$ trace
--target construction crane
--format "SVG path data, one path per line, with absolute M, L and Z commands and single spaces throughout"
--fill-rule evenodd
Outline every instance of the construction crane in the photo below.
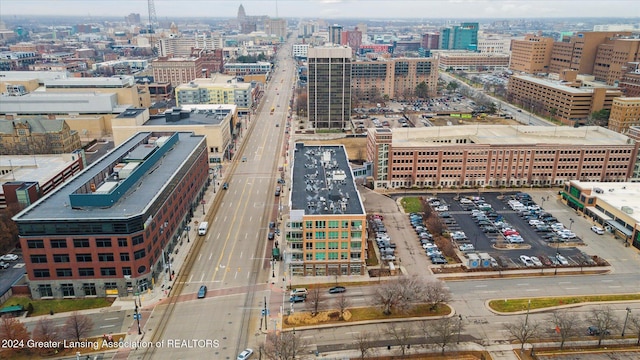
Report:
M 149 39 L 152 50 L 155 54 L 157 51 L 156 47 L 154 43 L 154 37 L 155 29 L 158 25 L 158 23 L 155 8 L 154 0 L 148 0 L 148 23 L 147 32 L 149 35 Z

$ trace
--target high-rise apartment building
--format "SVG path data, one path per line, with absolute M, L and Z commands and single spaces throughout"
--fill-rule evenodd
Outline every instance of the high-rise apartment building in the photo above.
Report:
M 536 113 L 552 117 L 567 125 L 572 125 L 578 122 L 585 122 L 593 112 L 605 109 L 610 109 L 614 98 L 622 96 L 622 92 L 618 88 L 608 87 L 580 87 L 579 83 L 552 81 L 525 75 L 512 75 L 509 80 L 507 91 L 507 98 L 509 102 L 517 104 Z
M 435 50 L 435 49 L 439 49 L 440 35 L 439 33 L 425 33 L 422 37 L 422 44 L 421 44 L 424 49 Z
M 511 40 L 511 56 L 509 68 L 514 71 L 524 72 L 529 74 L 546 73 L 549 71 L 549 64 L 554 43 L 553 38 L 527 34 L 523 40 Z
M 349 127 L 351 110 L 351 95 L 352 51 L 350 47 L 332 46 L 308 48 L 308 82 L 307 86 L 308 96 L 308 117 L 312 125 L 317 128 L 343 129 Z
M 239 112 L 246 113 L 252 108 L 252 90 L 251 83 L 240 83 L 234 80 L 232 76 L 226 76 L 218 75 L 214 78 L 202 79 L 197 79 L 187 84 L 181 84 L 175 88 L 175 97 L 177 106 L 182 106 L 186 104 L 233 104 L 237 106 Z
M 350 31 L 343 31 L 341 39 L 341 45 L 345 45 L 350 47 L 356 53 L 360 47 L 362 43 L 362 33 L 357 30 L 352 30 Z
M 478 34 L 479 24 L 475 22 L 465 22 L 451 27 L 443 28 L 440 34 L 440 44 L 439 48 L 443 50 L 477 50 L 478 42 Z
M 160 57 L 152 61 L 153 76 L 156 82 L 167 82 L 174 86 L 189 82 L 197 78 L 206 76 L 203 72 L 202 59 L 198 57 L 184 58 L 172 58 Z
M 640 126 L 640 97 L 627 98 L 619 97 L 614 99 L 611 108 L 608 126 L 609 129 L 620 133 L 627 133 L 630 126 Z
M 463 126 L 383 129 L 369 129 L 367 143 L 367 159 L 374 165 L 373 174 L 375 188 L 399 188 L 422 187 L 430 188 L 447 187 L 550 186 L 558 186 L 569 180 L 576 179 L 591 181 L 627 181 L 631 175 L 635 162 L 639 143 L 632 141 L 626 136 L 598 126 L 589 126 L 580 128 L 553 126 L 483 125 L 461 125 Z
M 367 235 L 365 210 L 354 181 L 344 146 L 306 146 L 301 143 L 296 143 L 293 155 L 291 187 L 289 204 L 290 208 L 285 230 L 286 248 L 284 252 L 284 259 L 293 276 L 318 276 L 361 275 L 365 274 L 366 243 Z
M 266 19 L 264 25 L 266 34 L 276 36 L 283 39 L 286 38 L 287 32 L 287 23 L 286 19 Z

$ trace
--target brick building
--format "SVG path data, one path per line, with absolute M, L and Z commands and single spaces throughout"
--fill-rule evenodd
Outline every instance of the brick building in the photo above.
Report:
M 523 40 L 511 40 L 511 58 L 509 68 L 514 71 L 518 71 L 532 74 L 539 73 L 547 73 L 549 70 L 549 63 L 554 42 L 553 38 L 530 35 L 526 35 Z
M 155 81 L 160 83 L 167 82 L 174 86 L 189 82 L 200 77 L 206 77 L 206 73 L 203 75 L 203 68 L 202 59 L 197 57 L 185 58 L 172 58 L 160 57 L 152 61 L 153 76 Z
M 170 265 L 169 255 L 184 234 L 184 230 L 203 195 L 209 180 L 205 137 L 186 133 L 159 133 L 145 132 L 137 134 L 113 150 L 68 182 L 15 216 L 32 296 L 36 299 L 44 298 L 126 296 L 153 286 L 154 279 Z
M 484 125 L 462 125 L 464 126 L 384 129 L 369 129 L 367 143 L 367 161 L 374 163 L 373 175 L 375 188 L 460 188 L 514 186 L 558 186 L 569 180 L 576 179 L 587 181 L 626 181 L 630 178 L 637 156 L 638 144 L 625 136 L 601 127 L 582 127 L 578 129 L 569 127 Z
M 609 118 L 608 127 L 610 130 L 625 134 L 631 126 L 640 126 L 640 97 L 626 98 L 619 97 L 621 98 L 615 98 L 613 101 Z

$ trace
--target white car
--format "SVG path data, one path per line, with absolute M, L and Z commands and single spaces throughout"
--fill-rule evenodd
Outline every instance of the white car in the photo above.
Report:
M 435 208 L 435 211 L 442 212 L 448 211 L 449 209 L 447 205 L 440 205 Z
M 529 256 L 525 255 L 522 255 L 521 254 L 520 259 L 524 264 L 527 267 L 534 267 L 535 265 L 534 263 Z
M 253 354 L 253 350 L 249 348 L 248 348 L 244 350 L 237 356 L 237 360 L 245 360 L 249 359 L 252 355 Z
M 542 267 L 543 265 L 539 258 L 535 256 L 531 256 L 530 259 L 536 267 Z
M 474 250 L 474 246 L 471 244 L 463 244 L 459 246 L 459 250 L 462 251 L 472 251 Z
M 601 228 L 597 226 L 592 226 L 591 229 L 593 232 L 599 235 L 603 235 L 604 233 L 604 229 Z
M 560 264 L 565 266 L 569 265 L 569 263 L 567 259 L 563 256 L 559 254 L 556 254 L 556 258 Z
M 18 256 L 14 254 L 5 254 L 7 255 L 0 256 L 0 260 L 5 261 L 14 261 L 18 259 Z

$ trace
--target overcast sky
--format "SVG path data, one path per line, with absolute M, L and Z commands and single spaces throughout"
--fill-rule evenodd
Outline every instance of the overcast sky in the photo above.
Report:
M 278 0 L 155 0 L 155 8 L 158 19 L 189 16 L 236 17 L 239 5 L 242 3 L 248 16 L 261 15 L 288 17 L 305 17 L 328 18 L 342 17 L 357 18 L 524 18 L 539 17 L 640 17 L 640 7 L 638 0 L 557 0 L 553 1 L 541 0 Z M 130 13 L 139 13 L 143 18 L 147 16 L 147 0 L 0 0 L 0 18 L 9 15 L 38 15 L 125 16 Z

